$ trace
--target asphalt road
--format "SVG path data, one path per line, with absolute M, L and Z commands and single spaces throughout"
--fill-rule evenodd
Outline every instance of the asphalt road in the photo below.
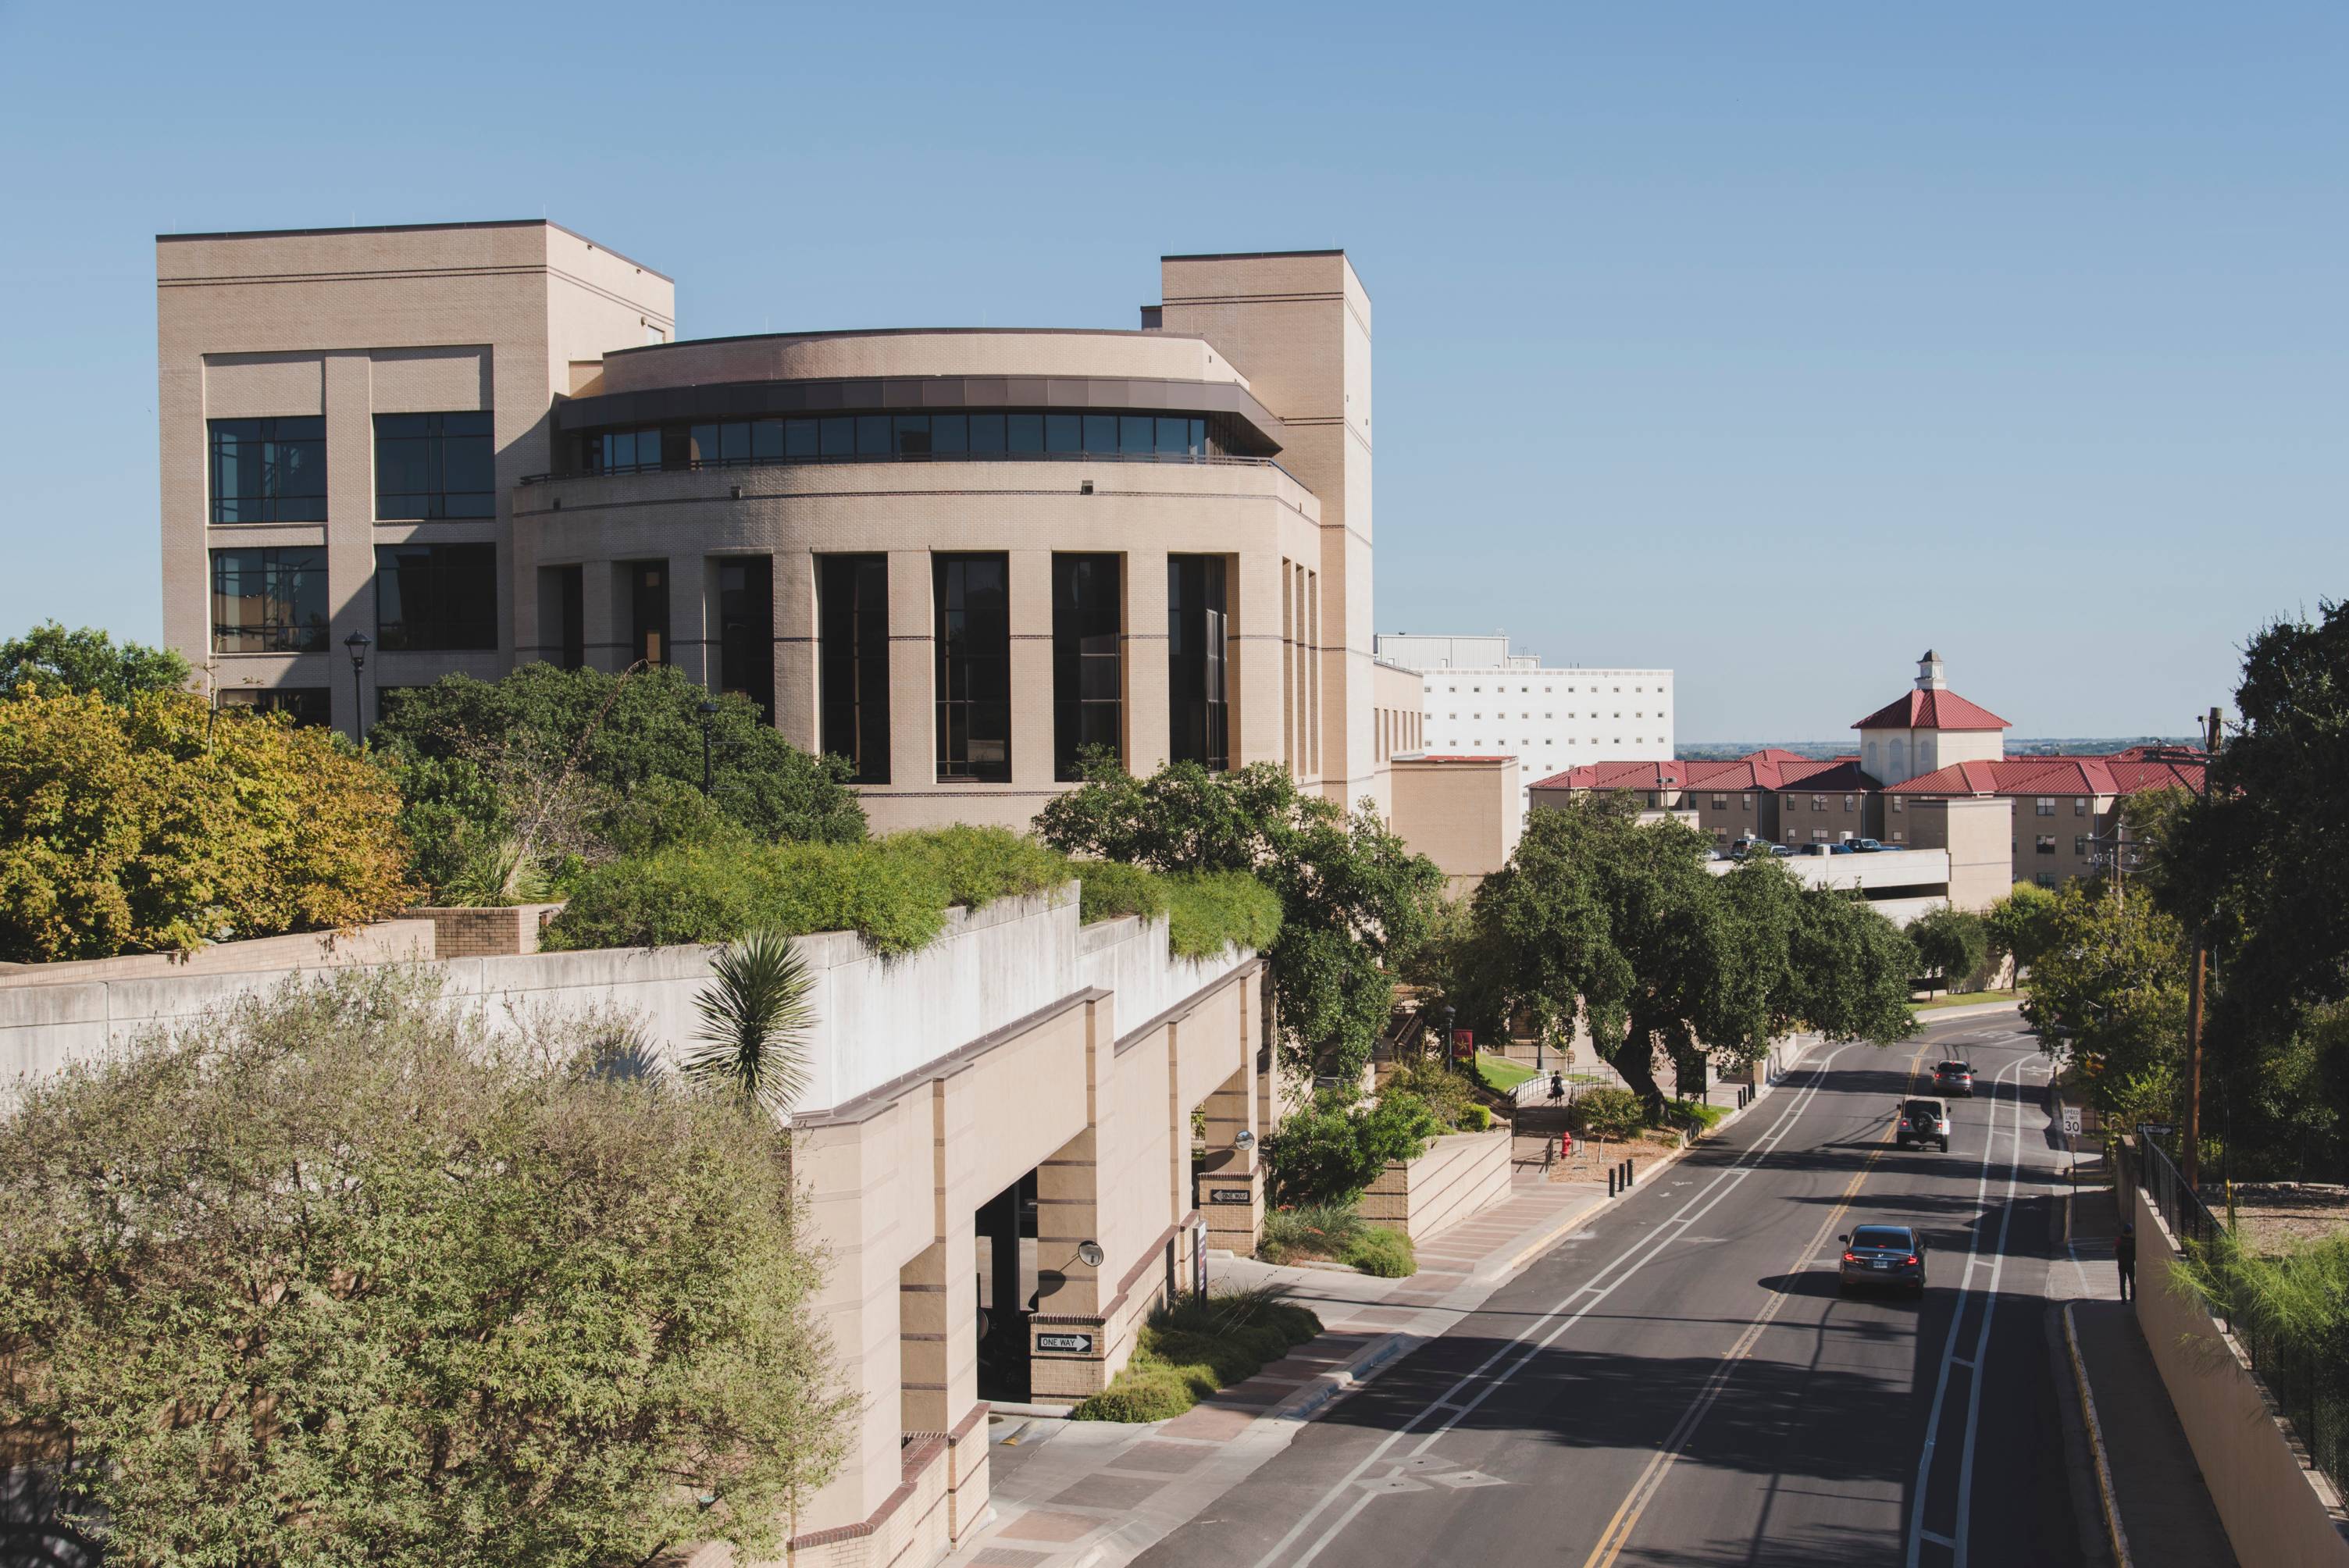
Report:
M 1301 1431 L 1288 1449 L 1138 1561 L 1154 1568 L 1384 1568 L 1433 1563 L 1648 1568 L 1657 1565 L 2070 1564 L 2082 1561 L 2044 1329 L 2051 1183 L 2060 1159 L 2044 1109 L 2045 1075 L 2031 1039 L 1997 1016 L 1939 1026 L 1914 1042 L 1825 1050 L 1720 1138 L 1658 1175 L 1505 1285 L 1478 1311 Z M 1873 1220 L 1914 1222 L 1930 1239 L 1925 1300 L 1837 1295 L 1838 1234 Z M 1953 1101 L 1952 1151 L 1899 1151 L 1889 1141 L 1894 1099 L 1947 1054 L 1976 1065 L 1977 1098 Z

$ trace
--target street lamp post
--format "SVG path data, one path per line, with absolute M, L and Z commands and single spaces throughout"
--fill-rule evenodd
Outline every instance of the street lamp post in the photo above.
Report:
M 701 790 L 706 799 L 711 791 L 712 779 L 711 750 L 713 720 L 719 708 L 713 700 L 704 699 L 698 707 L 701 730 L 703 758 Z
M 363 632 L 354 631 L 345 641 L 353 671 L 355 704 L 354 721 L 354 738 L 363 740 L 365 732 L 364 713 L 363 671 L 371 640 Z

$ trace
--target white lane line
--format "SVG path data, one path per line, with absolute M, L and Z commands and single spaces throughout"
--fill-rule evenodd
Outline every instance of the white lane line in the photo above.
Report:
M 1381 1442 L 1305 1512 L 1257 1563 L 1255 1568 L 1306 1568 L 1367 1504 L 1371 1495 L 1357 1492 L 1356 1483 L 1398 1443 L 1440 1408 L 1455 1411 L 1419 1445 L 1423 1452 L 1533 1357 L 1566 1332 L 1668 1247 L 1678 1231 L 1684 1231 L 1740 1184 L 1760 1160 L 1775 1150 L 1826 1085 L 1830 1066 L 1848 1047 L 1838 1047 L 1816 1064 L 1798 1069 L 1815 1074 L 1813 1082 L 1797 1094 L 1767 1135 L 1690 1199 L 1652 1234 L 1641 1237 L 1541 1317 L 1533 1321 Z M 1340 1497 L 1353 1494 L 1351 1505 L 1299 1555 L 1292 1556 L 1289 1549 Z M 1473 1398 L 1462 1404 L 1457 1397 L 1515 1351 L 1517 1358 Z M 1537 1339 L 1532 1336 L 1555 1319 L 1555 1326 Z M 1568 1305 L 1585 1296 L 1589 1297 L 1568 1315 Z M 1597 1282 L 1616 1275 L 1601 1289 Z
M 1968 1267 L 1962 1273 L 1929 1414 L 1913 1495 L 1905 1559 L 1906 1568 L 1918 1568 L 1923 1545 L 1929 1538 L 1938 1544 L 1949 1544 L 1949 1538 L 1930 1534 L 1924 1527 L 1924 1513 L 1940 1420 L 1967 1300 L 1972 1290 L 1973 1259 L 1980 1243 L 1982 1225 L 1979 1222 L 1970 1233 Z M 1991 1165 L 1995 1153 L 1999 1104 L 1995 1103 L 1978 1181 L 1976 1204 L 1985 1223 Z M 2019 1057 L 1999 1070 L 1992 1081 L 1998 1086 L 2027 1058 Z
M 2022 1097 L 2018 1091 L 2009 1137 L 2008 1176 L 1999 1230 L 1997 1252 L 1974 1351 L 1974 1362 L 1977 1367 L 1986 1361 L 1993 1315 L 2000 1292 L 2022 1159 L 2021 1138 L 2023 1120 Z M 1979 1371 L 1971 1378 L 1959 1485 L 1954 1551 L 1956 1568 L 1964 1568 L 1968 1559 L 1968 1539 L 1971 1490 L 1982 1391 L 1985 1379 Z M 2019 1074 L 2016 1086 L 2019 1091 L 2023 1084 Z

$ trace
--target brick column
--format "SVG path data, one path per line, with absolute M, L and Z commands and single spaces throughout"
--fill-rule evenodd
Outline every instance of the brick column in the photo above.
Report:
M 1237 1135 L 1245 1130 L 1259 1140 L 1262 1132 L 1257 1123 L 1255 1064 L 1251 1058 L 1235 1072 L 1205 1100 L 1206 1160 L 1197 1183 L 1197 1204 L 1207 1226 L 1209 1246 L 1252 1256 L 1262 1222 L 1262 1173 L 1257 1143 L 1238 1147 Z
M 892 551 L 887 557 L 888 631 L 890 641 L 890 778 L 894 787 L 933 788 L 936 778 L 933 587 L 930 552 L 924 551 Z
M 776 552 L 772 568 L 772 623 L 774 642 L 775 726 L 793 746 L 813 754 L 820 746 L 819 702 L 818 614 L 814 554 L 800 551 Z
M 1011 713 L 1011 779 L 1021 789 L 1044 789 L 1053 783 L 1055 746 L 1054 709 L 1052 552 L 1040 550 L 1015 550 L 1008 552 L 1008 573 Z

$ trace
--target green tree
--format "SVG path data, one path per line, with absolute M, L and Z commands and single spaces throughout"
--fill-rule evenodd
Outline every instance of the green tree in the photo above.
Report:
M 1990 929 L 1981 915 L 1944 905 L 1911 922 L 1907 933 L 1920 972 L 1939 977 L 1942 991 L 1954 990 L 1984 969 L 1988 962 L 1991 940 Z
M 402 695 L 370 736 L 401 783 L 408 828 L 418 847 L 418 873 L 443 893 L 472 903 L 508 903 L 536 895 L 567 865 L 678 843 L 708 841 L 728 823 L 757 841 L 854 842 L 865 837 L 865 821 L 842 763 L 798 751 L 740 694 L 709 695 L 673 667 L 639 667 L 619 675 L 533 663 L 492 683 L 457 675 Z M 716 705 L 709 718 L 710 791 L 702 800 L 704 701 Z
M 388 779 L 330 731 L 295 727 L 280 716 L 211 713 L 200 697 L 183 691 L 143 692 L 114 703 L 94 693 L 49 695 L 36 688 L 0 705 L 0 959 L 38 962 L 191 949 L 210 941 L 357 926 L 405 908 L 415 892 L 404 875 L 408 847 L 395 822 L 398 801 Z
M 2147 1087 L 2173 1078 L 2182 1057 L 2186 1013 L 2187 945 L 2182 927 L 2147 898 L 2115 900 L 2106 890 L 2075 881 L 2058 891 L 2046 926 L 2047 946 L 2033 967 L 2032 991 L 2022 1010 L 2050 1055 L 2070 1060 L 2101 1109 L 2137 1116 L 2152 1114 L 2144 1102 Z
M 1532 812 L 1511 862 L 1479 886 L 1473 910 L 1478 931 L 1477 992 L 1503 1010 L 1524 1010 L 1544 1027 L 1583 1016 L 1597 1049 L 1651 1108 L 1661 1102 L 1651 1063 L 1659 1047 L 1679 1065 L 1684 1082 L 1708 1056 L 1720 1062 L 1754 1059 L 1772 1038 L 1772 994 L 1783 975 L 1784 950 L 1749 927 L 1775 918 L 1764 900 L 1733 902 L 1707 867 L 1707 840 L 1675 821 L 1637 824 L 1627 802 L 1594 796 Z
M 2057 902 L 2055 893 L 2032 882 L 2019 882 L 1984 914 L 1992 956 L 2010 956 L 2014 962 L 2017 980 L 2047 952 L 2054 938 L 2054 917 Z
M 693 1540 L 732 1540 L 746 1557 L 774 1553 L 792 1504 L 828 1477 L 853 1418 L 809 1309 L 820 1272 L 803 1241 L 781 1133 L 727 1100 L 611 1067 L 612 1020 L 572 1021 L 517 1041 L 491 1035 L 474 1010 L 441 1006 L 414 980 L 378 974 L 289 985 L 172 1036 L 25 1086 L 0 1121 L 0 1422 L 71 1453 L 68 1505 L 120 1563 L 349 1563 L 550 1568 L 637 1563 Z
M 116 645 L 107 632 L 97 628 L 67 629 L 58 623 L 44 621 L 22 637 L 0 641 L 0 698 L 14 697 L 27 689 L 94 695 L 111 702 L 123 703 L 135 694 L 186 687 L 191 673 L 186 660 L 175 652 L 128 642 Z
M 1350 813 L 1331 801 L 1301 794 L 1287 769 L 1268 762 L 1219 774 L 1190 763 L 1176 763 L 1144 779 L 1097 760 L 1081 787 L 1052 800 L 1035 819 L 1040 837 L 1067 852 L 1174 872 L 1250 873 L 1278 894 L 1283 907 L 1279 935 L 1267 954 L 1284 1037 L 1284 1056 L 1290 1067 L 1350 1078 L 1360 1074 L 1392 1007 L 1393 964 L 1419 946 L 1441 903 L 1443 873 L 1387 828 L 1367 802 Z

